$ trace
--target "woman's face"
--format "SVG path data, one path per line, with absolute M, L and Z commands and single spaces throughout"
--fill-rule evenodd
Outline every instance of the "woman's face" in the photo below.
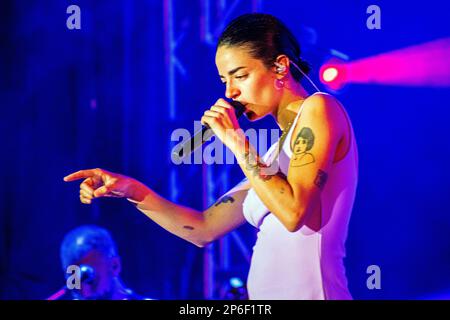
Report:
M 221 81 L 226 85 L 225 96 L 230 99 L 237 100 L 246 106 L 245 114 L 249 120 L 254 121 L 274 112 L 281 98 L 281 91 L 276 90 L 274 86 L 275 74 L 272 70 L 267 69 L 261 60 L 253 58 L 245 48 L 238 47 L 220 46 L 216 53 L 216 63 Z
M 302 138 L 298 138 L 295 143 L 294 146 L 294 153 L 299 154 L 307 151 L 307 145 L 308 141 L 306 139 Z

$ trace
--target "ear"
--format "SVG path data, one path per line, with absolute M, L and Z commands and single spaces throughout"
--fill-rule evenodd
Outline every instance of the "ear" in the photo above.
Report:
M 274 68 L 275 68 L 274 72 L 280 75 L 280 79 L 286 76 L 288 72 L 290 64 L 290 60 L 289 59 L 286 55 L 282 54 L 284 55 L 279 55 L 274 63 Z
M 116 256 L 111 258 L 111 268 L 113 276 L 119 276 L 121 272 L 121 261 L 120 257 Z
M 284 73 L 286 70 L 286 66 L 280 63 L 276 62 L 274 62 L 274 64 L 276 67 L 276 72 L 279 73 Z

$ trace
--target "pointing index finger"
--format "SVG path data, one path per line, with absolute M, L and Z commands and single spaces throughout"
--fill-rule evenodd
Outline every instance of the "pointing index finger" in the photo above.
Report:
M 92 176 L 96 175 L 95 169 L 88 169 L 86 170 L 81 170 L 74 173 L 68 175 L 64 177 L 64 181 L 67 182 L 73 181 L 85 178 L 94 177 Z

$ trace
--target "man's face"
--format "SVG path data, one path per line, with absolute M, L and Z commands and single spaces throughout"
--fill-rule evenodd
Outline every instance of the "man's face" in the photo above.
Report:
M 80 299 L 88 299 L 111 300 L 114 289 L 114 277 L 118 276 L 119 271 L 118 264 L 119 262 L 117 257 L 108 258 L 102 253 L 93 249 L 75 264 L 80 265 L 86 265 L 91 267 L 94 271 L 94 279 L 91 281 L 85 281 L 81 283 L 81 288 L 73 293 Z

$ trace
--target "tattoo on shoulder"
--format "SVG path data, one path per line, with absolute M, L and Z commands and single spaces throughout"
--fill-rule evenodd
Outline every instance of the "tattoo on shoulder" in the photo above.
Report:
M 313 148 L 314 144 L 314 140 L 315 138 L 312 130 L 307 127 L 303 127 L 300 131 L 295 140 L 293 148 L 293 156 L 290 163 L 292 167 L 299 167 L 315 162 L 315 158 L 313 154 L 309 151 Z
M 193 230 L 194 230 L 194 227 L 190 226 L 183 226 L 184 229 Z
M 221 198 L 214 206 L 218 206 L 222 203 L 228 203 L 228 202 L 232 203 L 236 200 L 233 197 L 229 196 L 225 196 Z
M 328 178 L 328 174 L 325 172 L 319 169 L 316 177 L 314 183 L 320 190 L 324 190 L 323 189 L 326 183 Z

